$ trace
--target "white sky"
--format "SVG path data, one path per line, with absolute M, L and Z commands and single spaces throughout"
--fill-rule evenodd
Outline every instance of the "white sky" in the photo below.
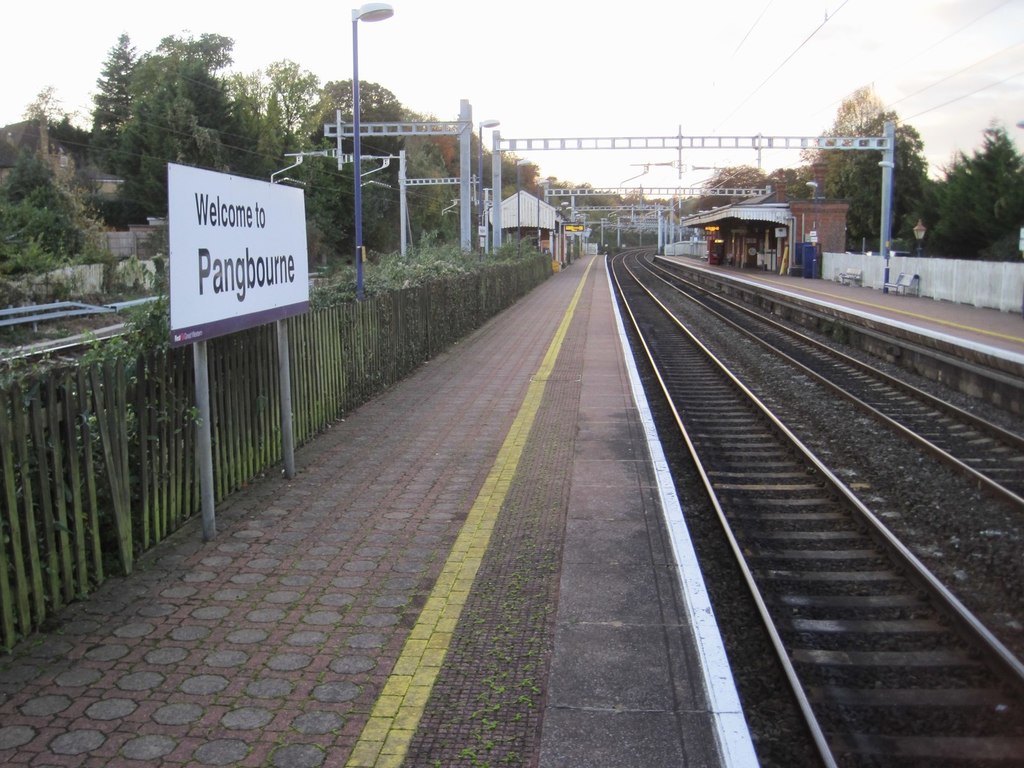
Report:
M 586 0 L 392 0 L 396 15 L 384 22 L 359 24 L 359 77 L 389 89 L 405 107 L 441 120 L 457 120 L 461 98 L 472 103 L 474 122 L 494 118 L 505 138 L 633 137 L 682 135 L 815 136 L 832 126 L 839 103 L 857 88 L 872 83 L 883 103 L 920 132 L 933 175 L 960 150 L 969 154 L 981 146 L 983 132 L 994 119 L 1024 148 L 1024 91 L 1024 0 L 651 0 L 612 4 Z M 235 70 L 249 73 L 286 58 L 325 81 L 350 79 L 352 72 L 352 6 L 314 1 L 295 6 L 182 0 L 156 8 L 134 0 L 56 1 L 45 12 L 23 1 L 6 10 L 4 43 L 0 47 L 0 125 L 17 121 L 43 88 L 52 85 L 65 110 L 88 115 L 102 65 L 124 31 L 140 54 L 154 50 L 163 36 L 214 33 L 233 38 Z M 652 165 L 645 174 L 644 164 L 677 162 L 676 151 L 606 150 L 520 153 L 540 166 L 541 175 L 597 186 L 644 186 L 692 185 L 711 173 Z M 755 165 L 755 152 L 698 150 L 681 158 L 689 166 Z M 764 153 L 765 168 L 800 165 L 798 150 Z

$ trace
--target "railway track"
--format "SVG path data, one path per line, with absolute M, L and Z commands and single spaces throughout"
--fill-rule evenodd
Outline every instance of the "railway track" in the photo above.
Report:
M 840 397 L 850 402 L 932 454 L 989 493 L 1011 503 L 1024 511 L 1024 435 L 1012 432 L 949 403 L 813 338 L 725 298 L 712 296 L 677 272 L 659 265 L 642 262 L 636 268 L 645 270 L 667 290 L 679 292 L 736 329 L 782 357 Z
M 1024 667 L 880 521 L 734 374 L 697 340 L 645 286 L 653 277 L 638 261 L 618 260 L 612 266 L 618 296 L 639 337 L 705 488 L 763 620 L 809 734 L 824 765 L 847 766 L 905 765 L 1020 765 L 1024 755 Z

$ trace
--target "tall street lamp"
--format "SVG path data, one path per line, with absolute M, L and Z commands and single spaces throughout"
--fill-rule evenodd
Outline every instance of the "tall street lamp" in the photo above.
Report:
M 913 232 L 917 242 L 917 257 L 922 258 L 922 242 L 927 230 L 921 218 L 913 228 Z
M 890 151 L 885 152 L 886 159 L 877 163 L 882 169 L 882 213 L 880 229 L 880 244 L 882 248 L 884 258 L 883 279 L 883 293 L 888 295 L 890 280 L 891 232 L 892 204 L 892 176 L 895 163 L 891 158 Z M 891 123 L 886 123 L 887 137 L 889 132 Z
M 494 128 L 500 126 L 500 121 L 493 119 L 480 121 L 478 130 L 479 140 L 478 163 L 478 190 L 479 220 L 481 231 L 485 233 L 485 245 L 484 250 L 487 250 L 486 245 L 487 241 L 486 234 L 487 221 L 486 216 L 486 209 L 483 192 L 484 188 L 483 183 L 483 130 L 486 128 Z
M 541 197 L 544 196 L 546 190 L 549 183 L 549 180 L 543 180 L 538 182 L 538 192 L 536 209 L 537 221 L 536 219 L 537 242 L 536 246 L 538 251 L 542 251 L 541 240 L 542 240 L 541 217 Z
M 521 202 L 521 167 L 529 162 L 524 158 L 520 158 L 517 162 L 516 168 L 517 202 L 517 257 L 521 257 L 521 235 L 522 231 L 521 216 L 522 209 Z
M 814 250 L 816 259 L 819 238 L 817 217 L 818 211 L 818 193 L 819 185 L 817 181 L 812 180 L 805 183 L 811 189 L 813 206 L 812 213 L 812 229 Z M 810 270 L 811 277 L 815 276 L 816 264 L 812 264 L 808 271 L 808 265 L 804 264 L 803 266 L 805 278 Z M 807 256 L 805 251 L 802 256 L 805 260 Z M 806 242 L 807 236 L 805 232 L 804 238 Z
M 814 204 L 814 217 L 812 227 L 812 229 L 816 234 L 818 229 L 817 214 L 817 206 L 819 185 L 817 181 L 809 181 L 805 184 L 811 189 L 812 197 L 812 201 Z
M 357 300 L 364 299 L 363 280 L 363 254 L 361 176 L 360 99 L 358 65 L 358 25 L 359 21 L 374 22 L 390 18 L 394 12 L 393 7 L 387 3 L 371 2 L 352 10 L 353 91 L 353 155 L 354 177 L 354 202 L 356 253 L 356 292 Z

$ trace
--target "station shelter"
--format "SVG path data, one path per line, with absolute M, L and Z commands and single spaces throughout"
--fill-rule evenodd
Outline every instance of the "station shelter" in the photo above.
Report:
M 521 191 L 504 199 L 501 204 L 502 242 L 515 242 L 520 241 L 551 255 L 554 261 L 564 264 L 566 251 L 565 246 L 564 223 L 558 209 L 537 197 L 525 191 Z
M 793 274 L 798 270 L 807 277 L 820 277 L 821 254 L 825 252 L 843 252 L 846 248 L 846 220 L 849 204 L 843 200 L 814 199 L 810 200 L 787 200 L 784 191 L 781 190 L 683 218 L 680 226 L 702 231 L 706 244 L 705 255 L 709 264 Z

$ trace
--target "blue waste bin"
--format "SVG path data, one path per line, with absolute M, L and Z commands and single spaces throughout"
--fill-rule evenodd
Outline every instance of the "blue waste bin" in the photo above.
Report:
M 817 253 L 816 244 L 812 243 L 799 243 L 798 245 L 802 252 L 801 256 L 802 270 L 802 274 L 804 278 L 817 278 Z

